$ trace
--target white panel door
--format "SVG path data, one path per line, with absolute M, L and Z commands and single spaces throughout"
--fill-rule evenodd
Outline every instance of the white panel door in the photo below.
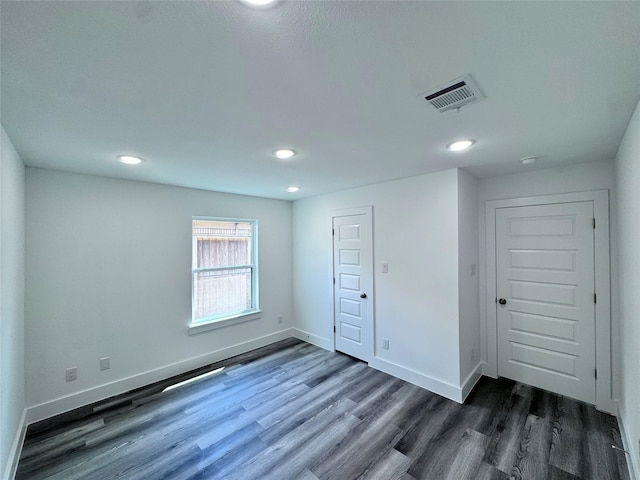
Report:
M 595 336 L 593 206 L 592 201 L 560 204 L 505 208 L 496 209 L 496 246 L 498 346 L 498 375 L 591 403 L 595 403 Z
M 371 356 L 373 343 L 372 300 L 372 222 L 370 213 L 333 217 L 334 293 L 335 345 L 337 350 L 368 362 Z

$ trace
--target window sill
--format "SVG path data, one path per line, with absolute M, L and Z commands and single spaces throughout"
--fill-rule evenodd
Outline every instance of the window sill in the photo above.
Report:
M 189 336 L 207 331 L 226 327 L 250 321 L 260 319 L 261 310 L 254 311 L 214 320 L 188 324 L 188 330 Z

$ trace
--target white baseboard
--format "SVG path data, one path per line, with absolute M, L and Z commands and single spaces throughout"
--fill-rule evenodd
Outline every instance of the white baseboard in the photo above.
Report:
M 497 379 L 498 378 L 497 371 L 493 371 L 495 370 L 490 366 L 488 364 L 486 361 L 482 361 L 481 364 L 482 371 L 482 375 L 485 376 L 495 379 Z
M 478 364 L 462 383 L 462 404 L 464 402 L 482 376 L 482 364 L 478 362 Z
M 421 387 L 432 392 L 459 403 L 463 403 L 463 389 L 454 385 L 445 382 L 416 371 L 379 358 L 375 358 L 368 364 L 373 368 Z
M 22 448 L 26 434 L 27 426 L 26 420 L 27 416 L 27 411 L 25 408 L 22 413 L 14 439 L 9 454 L 4 475 L 2 478 L 6 480 L 13 480 L 15 477 Z
M 297 328 L 292 328 L 293 332 L 292 334 L 294 337 L 312 344 L 329 351 L 335 351 L 335 349 L 332 340 L 330 339 L 318 336 Z
M 482 375 L 482 363 L 479 363 L 464 381 L 462 388 L 456 386 L 428 376 L 416 371 L 379 358 L 374 358 L 369 364 L 369 366 L 376 369 L 393 376 L 409 382 L 462 404 Z M 299 339 L 315 345 L 330 351 L 335 351 L 332 340 L 312 334 L 301 329 L 293 328 L 293 336 Z
M 631 480 L 640 480 L 640 451 L 634 449 L 635 441 L 630 435 L 631 435 L 630 429 L 626 427 L 626 416 L 621 404 L 618 404 L 618 410 L 619 414 L 617 417 L 618 422 L 623 443 L 623 448 L 630 453 L 626 456 L 630 477 Z
M 614 416 L 618 416 L 619 412 L 618 407 L 619 407 L 618 402 L 610 398 L 606 398 L 604 399 L 598 399 L 596 405 L 596 409 Z
M 288 328 L 283 330 L 222 349 L 146 372 L 82 391 L 33 406 L 27 408 L 27 420 L 29 424 L 114 396 L 170 377 L 256 349 L 294 336 L 293 329 Z

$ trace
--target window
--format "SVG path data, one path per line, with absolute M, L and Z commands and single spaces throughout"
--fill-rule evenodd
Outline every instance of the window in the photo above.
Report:
M 192 325 L 220 321 L 258 312 L 257 269 L 257 221 L 193 217 L 192 225 Z

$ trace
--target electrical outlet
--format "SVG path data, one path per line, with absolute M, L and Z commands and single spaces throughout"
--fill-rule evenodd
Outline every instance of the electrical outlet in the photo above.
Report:
M 283 322 L 283 316 L 278 316 L 278 324 L 282 324 Z
M 71 367 L 66 369 L 66 382 L 74 381 L 77 380 L 77 367 Z
M 100 369 L 101 371 L 105 370 L 110 369 L 110 357 L 104 357 L 100 359 Z
M 389 340 L 387 339 L 383 339 L 382 342 L 382 348 L 386 350 L 390 349 L 389 348 Z
M 382 263 L 382 273 L 388 273 L 388 263 Z

